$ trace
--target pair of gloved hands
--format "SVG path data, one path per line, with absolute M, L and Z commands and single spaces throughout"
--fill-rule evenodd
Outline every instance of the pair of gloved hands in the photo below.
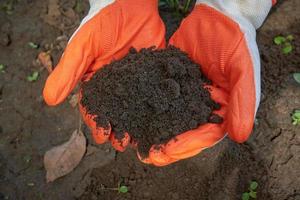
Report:
M 221 109 L 215 112 L 224 118 L 224 122 L 220 124 L 206 124 L 176 136 L 177 140 L 171 140 L 159 149 L 150 148 L 149 157 L 141 160 L 146 163 L 150 163 L 159 166 L 166 165 L 176 161 L 196 155 L 204 149 L 212 146 L 224 138 L 227 134 L 233 140 L 240 143 L 246 141 L 252 130 L 256 113 L 260 100 L 260 59 L 256 41 L 256 29 L 260 27 L 265 19 L 275 0 L 197 0 L 196 6 L 188 17 L 183 20 L 179 28 L 170 39 L 169 44 L 173 45 L 188 53 L 191 58 L 202 66 L 202 70 L 209 79 L 214 83 L 210 86 L 212 98 L 221 105 Z M 85 81 L 104 65 L 109 63 L 114 59 L 119 59 L 126 55 L 131 47 L 138 49 L 154 46 L 161 48 L 166 47 L 165 36 L 165 28 L 158 12 L 158 0 L 90 0 L 90 11 L 70 40 L 66 49 L 58 65 L 48 78 L 43 92 L 46 103 L 50 105 L 56 105 L 62 102 L 69 94 L 80 80 Z M 114 137 L 111 127 L 107 128 L 97 127 L 92 115 L 87 114 L 85 108 L 79 106 L 85 122 L 90 127 L 94 140 L 100 144 L 109 140 L 117 150 L 122 151 L 132 142 L 128 133 L 121 143 Z

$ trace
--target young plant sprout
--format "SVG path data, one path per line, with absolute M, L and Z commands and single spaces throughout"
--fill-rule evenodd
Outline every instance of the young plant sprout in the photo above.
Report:
M 295 125 L 300 125 L 300 110 L 299 109 L 295 109 L 292 114 L 292 124 Z
M 31 48 L 36 49 L 40 46 L 39 45 L 32 42 L 29 42 L 28 44 Z
M 124 186 L 119 185 L 118 188 L 118 192 L 121 193 L 127 193 L 128 191 L 128 190 L 127 186 L 123 185 Z
M 103 185 L 101 185 L 101 189 L 103 190 L 107 190 L 118 191 L 118 193 L 123 193 L 123 194 L 128 192 L 128 187 L 119 183 L 117 188 L 110 188 L 106 187 Z
M 5 11 L 7 15 L 12 15 L 13 13 L 15 0 L 7 0 L 1 5 L 0 9 L 1 8 Z
M 295 38 L 291 35 L 289 35 L 285 37 L 283 36 L 277 36 L 274 38 L 274 42 L 277 46 L 278 45 L 282 46 L 282 50 L 281 48 L 283 54 L 288 54 L 292 52 L 293 48 L 292 44 L 291 43 L 294 39 Z
M 5 71 L 5 65 L 4 64 L 0 64 L 0 72 L 4 73 Z
M 257 190 L 258 184 L 256 181 L 252 181 L 250 184 L 248 191 L 249 192 L 244 192 L 242 195 L 242 200 L 245 200 L 256 199 L 257 195 L 256 188 Z
M 36 71 L 31 74 L 32 75 L 27 76 L 27 80 L 30 82 L 33 82 L 37 80 L 39 76 L 39 72 Z
M 175 15 L 178 16 L 183 15 L 184 17 L 187 13 L 191 2 L 191 0 L 185 0 L 185 4 L 184 2 L 183 4 L 178 1 L 180 0 L 160 0 L 159 2 L 159 6 L 163 6 L 167 5 L 169 7 L 173 10 Z
M 294 73 L 293 76 L 294 80 L 298 83 L 300 84 L 300 73 Z

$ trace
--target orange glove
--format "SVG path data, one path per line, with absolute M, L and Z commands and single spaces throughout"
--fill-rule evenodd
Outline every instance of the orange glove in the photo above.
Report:
M 224 118 L 224 123 L 220 125 L 214 124 L 206 124 L 195 129 L 181 134 L 175 140 L 171 140 L 159 149 L 151 147 L 148 158 L 142 160 L 143 162 L 161 166 L 196 155 L 204 149 L 212 146 L 224 138 L 226 130 L 232 139 L 238 142 L 242 142 L 246 140 L 251 132 L 260 96 L 260 72 L 259 56 L 255 40 L 255 29 L 261 25 L 271 7 L 271 0 L 245 0 L 242 5 L 239 0 L 198 0 L 197 5 L 191 15 L 184 20 L 179 29 L 171 39 L 170 43 L 187 52 L 191 58 L 202 65 L 204 73 L 213 81 L 214 86 L 210 87 L 212 98 L 223 107 L 216 113 Z M 138 49 L 155 45 L 160 48 L 164 48 L 164 27 L 157 13 L 157 0 L 140 0 L 134 2 L 130 0 L 102 1 L 94 0 L 88 17 L 84 19 L 82 25 L 70 42 L 59 64 L 48 79 L 44 91 L 45 100 L 50 105 L 55 105 L 64 100 L 80 79 L 86 80 L 98 69 L 112 60 L 122 58 L 131 46 Z M 110 125 L 106 127 L 97 127 L 92 116 L 86 114 L 85 109 L 80 106 L 85 121 L 92 130 L 93 136 L 97 143 L 102 143 L 110 139 L 114 147 L 122 152 L 130 140 L 129 134 L 124 138 L 121 145 L 114 137 Z
M 192 12 L 182 23 L 170 40 L 170 44 L 175 46 L 188 53 L 191 58 L 202 66 L 202 70 L 213 83 L 212 92 L 212 97 L 215 101 L 220 103 L 222 107 L 218 112 L 224 119 L 224 123 L 220 125 L 214 124 L 208 124 L 198 127 L 198 129 L 183 133 L 176 137 L 176 141 L 171 140 L 159 149 L 151 147 L 149 158 L 143 160 L 144 162 L 153 164 L 159 166 L 166 165 L 181 159 L 187 158 L 199 153 L 204 149 L 212 146 L 224 138 L 226 131 L 232 140 L 241 143 L 247 140 L 252 130 L 256 113 L 260 100 L 260 59 L 256 41 L 256 29 L 260 27 L 265 19 L 275 1 L 269 0 L 197 0 L 196 6 Z
M 71 92 L 80 80 L 85 81 L 89 79 L 96 71 L 104 65 L 109 63 L 114 59 L 119 59 L 126 55 L 131 47 L 138 49 L 154 46 L 161 48 L 165 47 L 165 27 L 158 14 L 158 0 L 90 0 L 90 4 L 91 8 L 88 14 L 83 20 L 80 26 L 71 38 L 59 63 L 48 78 L 43 93 L 45 101 L 49 105 L 56 105 L 62 102 Z M 129 142 L 130 137 L 125 137 L 121 146 L 111 133 L 111 128 L 109 124 L 105 127 L 97 127 L 92 115 L 87 115 L 84 108 L 80 106 L 84 121 L 91 128 L 93 137 L 96 142 L 100 144 L 110 139 L 114 147 L 119 150 L 124 150 L 124 148 Z

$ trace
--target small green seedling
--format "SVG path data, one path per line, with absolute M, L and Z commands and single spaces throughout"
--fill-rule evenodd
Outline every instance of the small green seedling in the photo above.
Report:
M 25 157 L 24 155 L 24 161 L 27 163 L 29 163 L 32 159 L 30 155 L 26 155 Z
M 31 74 L 32 75 L 27 76 L 27 80 L 30 82 L 32 82 L 37 81 L 39 76 L 39 72 L 36 71 Z
M 127 186 L 122 185 L 124 186 L 119 185 L 118 190 L 119 193 L 127 193 L 128 191 L 128 190 Z
M 175 15 L 178 16 L 182 15 L 185 16 L 188 12 L 188 10 L 190 6 L 191 0 L 185 0 L 185 3 L 180 3 L 180 1 L 178 0 L 160 0 L 159 2 L 159 6 L 167 6 L 173 10 Z
M 294 80 L 298 83 L 300 84 L 300 73 L 294 73 L 293 76 Z
M 258 184 L 256 181 L 252 181 L 250 184 L 248 191 L 249 190 L 248 192 L 244 192 L 242 195 L 242 200 L 245 200 L 256 199 L 257 195 L 256 188 L 257 190 Z
M 106 187 L 103 185 L 99 186 L 101 187 L 101 189 L 105 190 L 109 190 L 118 191 L 118 193 L 127 193 L 128 191 L 128 187 L 124 185 L 122 185 L 119 183 L 117 188 L 110 188 Z
M 0 64 L 0 72 L 4 73 L 5 71 L 5 65 L 4 64 Z
M 30 187 L 32 187 L 36 185 L 32 182 L 26 184 Z
M 1 6 L 1 7 L 6 13 L 7 14 L 9 15 L 13 14 L 14 6 L 14 1 L 16 0 L 6 0 L 6 2 L 4 2 Z
M 32 42 L 30 42 L 28 43 L 29 47 L 30 47 L 34 49 L 36 49 L 40 46 L 39 45 Z
M 300 110 L 299 109 L 295 109 L 292 114 L 292 124 L 295 125 L 300 125 Z
M 295 38 L 291 35 L 289 35 L 285 37 L 283 36 L 277 36 L 274 38 L 274 42 L 277 46 L 278 45 L 282 46 L 282 53 L 284 54 L 288 54 L 292 52 L 293 48 L 292 43 L 291 43 L 294 39 Z

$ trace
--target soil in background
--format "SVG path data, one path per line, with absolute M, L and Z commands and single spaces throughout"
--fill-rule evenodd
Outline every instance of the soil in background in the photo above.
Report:
M 172 200 L 237 200 L 241 199 L 240 195 L 247 190 L 249 180 L 259 180 L 260 188 L 258 189 L 259 199 L 268 200 L 271 198 L 261 185 L 267 184 L 267 170 L 262 163 L 255 162 L 256 158 L 252 154 L 250 148 L 244 145 L 238 145 L 226 139 L 222 144 L 220 144 L 196 157 L 178 162 L 166 167 L 158 167 L 142 164 L 138 160 L 131 155 L 136 155 L 132 150 L 128 151 L 117 157 L 115 161 L 100 169 L 95 169 L 91 176 L 91 181 L 89 185 L 82 196 L 77 199 L 84 200 L 95 200 L 99 199 L 104 200 L 164 200 L 162 199 Z M 128 187 L 129 192 L 124 194 L 106 188 L 116 188 L 119 183 Z
M 95 122 L 101 127 L 108 127 L 110 123 L 117 139 L 121 141 L 127 132 L 138 145 L 139 153 L 143 156 L 147 156 L 152 145 L 156 145 L 156 149 L 161 144 L 166 142 L 180 133 L 196 128 L 201 125 L 209 122 L 216 123 L 222 123 L 222 118 L 216 115 L 212 115 L 212 111 L 221 107 L 211 99 L 209 91 L 203 87 L 210 82 L 202 74 L 199 65 L 191 61 L 186 54 L 182 52 L 177 48 L 171 46 L 166 49 L 160 50 L 155 50 L 154 48 L 142 49 L 139 53 L 133 49 L 122 59 L 105 66 L 95 73 L 91 80 L 83 84 L 82 88 L 83 94 L 81 102 L 89 114 L 96 115 Z
M 212 148 L 207 149 L 195 157 L 175 163 L 169 166 L 159 168 L 143 164 L 137 159 L 135 150 L 117 154 L 110 148 L 110 144 L 96 145 L 90 139 L 87 153 L 81 163 L 68 175 L 52 183 L 46 183 L 42 157 L 47 150 L 68 140 L 73 130 L 77 128 L 79 113 L 67 101 L 57 107 L 48 107 L 43 101 L 41 94 L 48 72 L 34 63 L 38 52 L 52 50 L 51 54 L 55 66 L 68 40 L 88 10 L 88 1 L 84 0 L 84 6 L 76 5 L 77 0 L 27 0 L 15 1 L 12 12 L 8 15 L 4 9 L 0 9 L 0 63 L 6 66 L 0 75 L 0 199 L 17 200 L 29 199 L 38 200 L 108 199 L 113 200 L 117 199 L 194 200 L 241 200 L 242 193 L 248 190 L 250 182 L 255 179 L 258 183 L 257 200 L 300 200 L 300 140 L 299 127 L 291 124 L 291 112 L 296 108 L 300 109 L 300 87 L 292 78 L 292 72 L 299 72 L 300 60 L 300 0 L 280 0 L 258 33 L 257 41 L 261 55 L 262 69 L 262 101 L 259 108 L 253 134 L 245 144 L 240 145 L 225 139 Z M 273 44 L 273 37 L 280 35 L 286 36 L 291 33 L 295 38 L 292 43 L 294 50 L 288 55 L 282 54 L 281 47 Z M 123 195 L 114 191 L 101 189 L 101 185 L 116 188 L 120 182 L 129 186 L 129 192 Z M 40 71 L 40 76 L 36 82 L 27 82 L 26 77 L 34 71 Z M 33 49 L 28 46 L 29 41 L 40 45 L 39 49 Z M 0 6 L 7 2 L 12 0 L 0 0 Z M 89 137 L 90 133 L 85 128 L 84 133 Z

